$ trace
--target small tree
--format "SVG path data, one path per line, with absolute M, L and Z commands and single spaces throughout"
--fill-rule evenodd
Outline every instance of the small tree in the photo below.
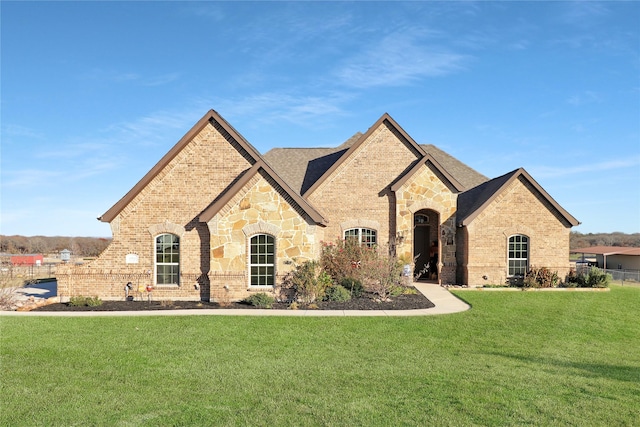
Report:
M 361 267 L 361 273 L 363 276 L 363 283 L 366 289 L 378 295 L 382 301 L 387 301 L 393 290 L 403 285 L 401 278 L 403 265 L 395 256 L 387 254 L 383 254 L 378 251 L 375 256 L 368 258 Z

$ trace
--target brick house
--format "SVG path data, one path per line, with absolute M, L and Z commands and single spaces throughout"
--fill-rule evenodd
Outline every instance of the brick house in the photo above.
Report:
M 58 272 L 58 293 L 63 299 L 77 295 L 98 295 L 104 299 L 122 299 L 127 282 L 137 289 L 152 284 L 154 299 L 238 300 L 253 292 L 270 291 L 297 262 L 318 258 L 321 242 L 353 237 L 365 244 L 389 248 L 404 260 L 415 260 L 414 270 L 431 269 L 437 282 L 466 284 L 503 283 L 509 278 L 523 274 L 530 265 L 550 267 L 563 276 L 569 269 L 569 232 L 579 222 L 556 203 L 523 168 L 490 180 L 433 145 L 419 145 L 386 113 L 363 134 L 359 132 L 337 148 L 277 148 L 262 155 L 216 112 L 210 110 L 123 198 L 98 219 L 110 223 L 114 241 L 97 259 L 86 265 L 65 267 Z

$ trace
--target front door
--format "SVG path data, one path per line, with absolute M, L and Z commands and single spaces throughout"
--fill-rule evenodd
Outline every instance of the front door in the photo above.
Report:
M 413 244 L 414 248 L 413 253 L 415 261 L 414 276 L 419 274 L 419 279 L 425 280 L 429 278 L 429 269 L 427 266 L 429 262 L 430 254 L 430 226 L 426 225 L 416 225 L 414 229 L 414 237 Z

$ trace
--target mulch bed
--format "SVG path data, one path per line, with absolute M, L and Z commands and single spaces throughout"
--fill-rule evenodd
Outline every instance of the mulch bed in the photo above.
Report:
M 101 305 L 93 307 L 83 306 L 78 307 L 63 303 L 52 304 L 37 308 L 32 311 L 148 311 L 186 309 L 255 309 L 258 308 L 241 302 L 231 303 L 223 307 L 217 303 L 192 301 L 104 301 Z M 371 295 L 366 295 L 360 298 L 355 298 L 346 302 L 337 302 L 325 301 L 317 302 L 317 310 L 405 310 L 433 308 L 435 305 L 422 294 L 418 292 L 417 294 L 402 295 L 392 298 L 391 301 L 381 302 L 376 301 Z M 275 310 L 282 309 L 288 309 L 289 303 L 275 303 L 271 308 Z M 300 309 L 306 308 L 300 304 Z

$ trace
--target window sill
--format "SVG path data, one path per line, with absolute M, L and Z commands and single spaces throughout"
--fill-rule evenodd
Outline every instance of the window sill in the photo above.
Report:
M 156 289 L 178 289 L 180 286 L 177 284 L 157 284 L 153 286 L 155 290 Z
M 266 285 L 264 286 L 249 286 L 247 290 L 249 292 L 259 292 L 267 290 L 273 290 L 275 286 L 271 285 Z

